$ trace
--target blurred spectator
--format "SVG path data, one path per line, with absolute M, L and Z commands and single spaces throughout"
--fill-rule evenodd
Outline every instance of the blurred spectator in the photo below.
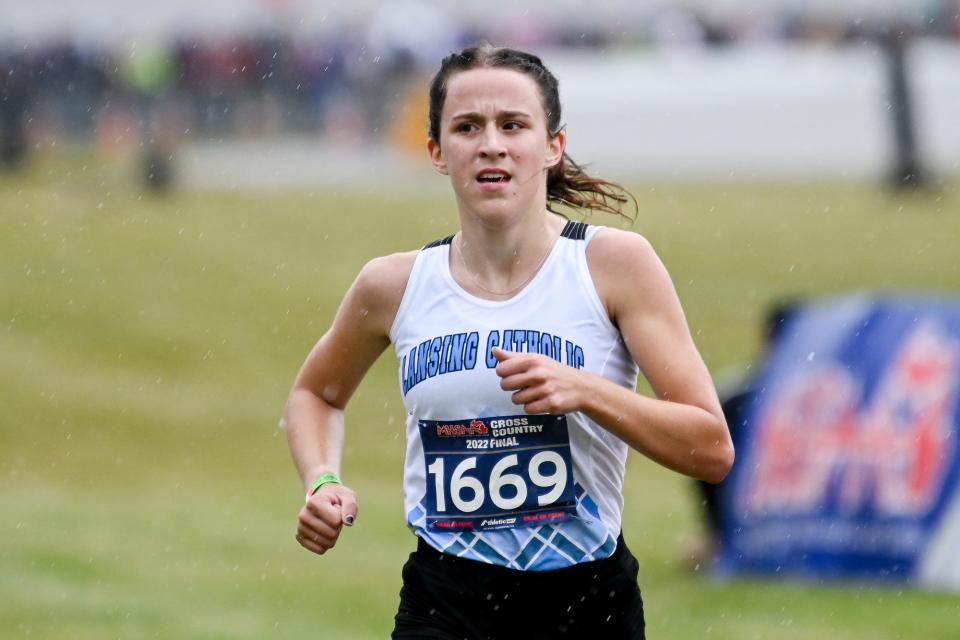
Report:
M 316 133 L 354 141 L 360 136 L 404 141 L 411 137 L 411 109 L 419 108 L 407 98 L 444 55 L 468 42 L 486 37 L 515 46 L 599 48 L 652 46 L 677 50 L 781 41 L 815 41 L 839 45 L 876 38 L 885 29 L 877 17 L 826 18 L 792 8 L 772 8 L 747 15 L 693 8 L 637 11 L 604 24 L 541 9 L 539 15 L 522 8 L 508 11 L 485 23 L 481 33 L 475 25 L 454 19 L 436 5 L 418 0 L 378 4 L 365 23 L 318 36 L 300 32 L 241 33 L 170 41 L 109 50 L 60 38 L 26 48 L 0 43 L 0 163 L 10 166 L 21 162 L 34 136 L 86 138 L 96 133 L 99 140 L 127 141 L 130 117 L 137 122 L 146 139 L 157 140 L 159 131 L 170 128 L 153 122 L 165 118 L 181 130 L 177 134 L 206 137 Z M 912 16 L 911 34 L 960 39 L 960 1 L 938 0 Z
M 28 110 L 30 85 L 28 81 L 26 65 L 20 56 L 0 55 L 0 170 L 19 168 L 26 159 L 27 145 L 25 123 Z
M 909 71 L 906 51 L 912 36 L 908 27 L 901 25 L 892 25 L 881 38 L 882 47 L 886 58 L 887 68 L 888 103 L 894 140 L 895 155 L 889 182 L 895 188 L 916 187 L 925 182 L 917 153 L 916 132 L 909 82 Z
M 789 318 L 797 309 L 800 304 L 792 299 L 773 304 L 767 312 L 764 323 L 760 351 L 752 364 L 744 371 L 726 377 L 717 383 L 718 392 L 726 422 L 736 443 L 738 430 L 744 428 L 750 401 L 756 391 L 754 384 L 772 345 L 776 342 Z M 717 553 L 720 537 L 720 509 L 719 502 L 726 487 L 724 482 L 715 485 L 697 480 L 695 485 L 699 501 L 703 508 L 704 529 L 701 535 L 685 552 L 684 561 L 694 568 L 713 560 Z
M 144 186 L 155 192 L 164 192 L 171 187 L 173 180 L 173 157 L 176 133 L 173 129 L 172 108 L 169 103 L 171 91 L 177 70 L 173 51 L 164 47 L 146 46 L 133 51 L 124 70 L 124 78 L 129 89 L 138 118 L 141 153 L 141 163 Z
M 653 41 L 663 47 L 674 49 L 684 49 L 699 48 L 707 44 L 707 31 L 700 17 L 690 11 L 679 8 L 669 8 L 656 15 L 651 25 L 650 32 Z
M 370 126 L 374 132 L 383 132 L 389 128 L 391 116 L 396 110 L 401 98 L 407 94 L 411 81 L 416 78 L 418 69 L 429 69 L 438 66 L 440 60 L 461 45 L 458 25 L 439 9 L 432 5 L 414 0 L 402 0 L 383 4 L 373 15 L 366 36 L 366 52 L 372 64 L 358 65 L 357 69 L 364 77 L 366 105 Z

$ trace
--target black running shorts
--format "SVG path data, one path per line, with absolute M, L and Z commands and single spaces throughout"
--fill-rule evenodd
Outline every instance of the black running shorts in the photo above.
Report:
M 399 609 L 395 619 L 394 639 L 479 640 L 582 638 L 611 640 L 644 639 L 644 618 L 643 605 L 637 581 L 638 563 L 620 536 L 615 553 L 609 558 L 551 571 L 519 571 L 440 553 L 421 540 L 404 567 Z

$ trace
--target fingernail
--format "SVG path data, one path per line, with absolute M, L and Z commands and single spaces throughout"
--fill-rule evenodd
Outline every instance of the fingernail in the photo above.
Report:
M 354 522 L 355 516 L 353 515 L 348 515 L 344 517 L 344 521 L 346 525 L 351 526 Z

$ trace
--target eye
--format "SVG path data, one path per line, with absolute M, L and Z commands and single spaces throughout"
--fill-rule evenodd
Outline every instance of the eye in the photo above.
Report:
M 474 122 L 464 121 L 459 123 L 454 126 L 454 131 L 460 133 L 468 133 L 473 131 L 477 129 L 477 126 Z
M 518 130 L 524 127 L 523 123 L 516 121 L 509 121 L 504 123 L 503 128 L 506 130 Z

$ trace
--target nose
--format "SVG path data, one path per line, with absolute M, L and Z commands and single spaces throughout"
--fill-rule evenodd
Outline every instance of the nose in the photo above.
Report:
M 480 142 L 479 153 L 482 158 L 499 157 L 501 158 L 506 156 L 506 148 L 499 128 L 495 123 L 491 123 L 485 127 Z

